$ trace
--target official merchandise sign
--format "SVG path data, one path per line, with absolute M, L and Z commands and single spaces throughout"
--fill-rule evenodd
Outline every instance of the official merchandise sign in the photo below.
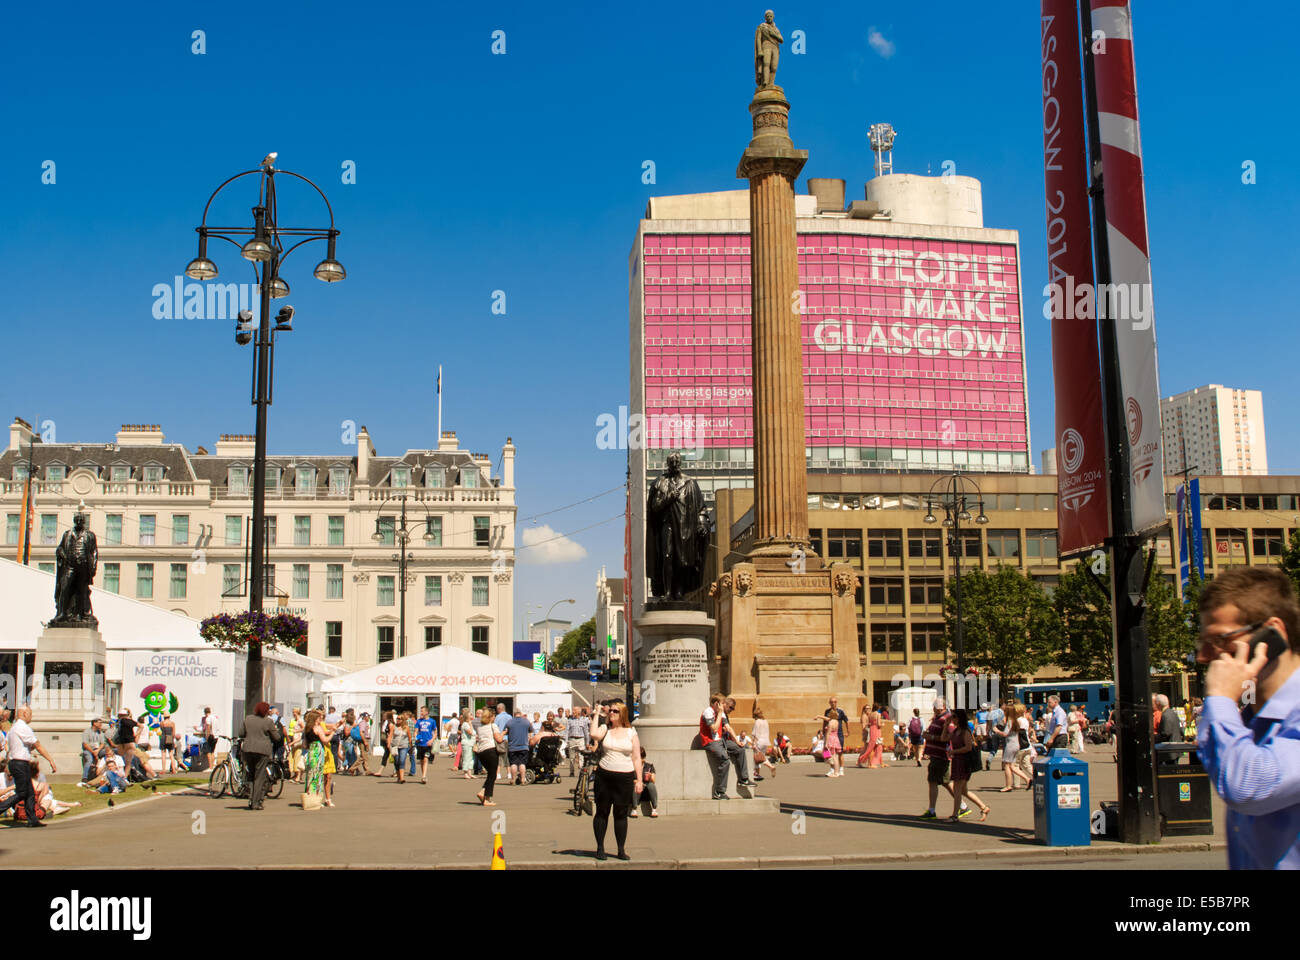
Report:
M 220 734 L 228 734 L 236 669 L 239 659 L 230 653 L 217 650 L 164 651 L 124 650 L 123 657 L 122 705 L 136 715 L 142 711 L 149 712 L 151 724 L 157 721 L 164 710 L 171 713 L 178 730 L 188 733 L 200 724 L 204 707 L 210 707 L 217 716 Z

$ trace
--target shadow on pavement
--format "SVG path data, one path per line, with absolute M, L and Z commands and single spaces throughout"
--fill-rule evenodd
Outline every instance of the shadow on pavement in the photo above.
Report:
M 1021 828 L 1001 827 L 978 823 L 972 813 L 970 821 L 964 820 L 954 824 L 948 823 L 941 819 L 928 819 L 917 815 L 895 814 L 876 814 L 864 811 L 824 807 L 816 807 L 783 802 L 780 809 L 783 814 L 801 812 L 811 818 L 850 821 L 895 826 L 908 826 L 954 834 L 977 834 L 1017 845 L 1037 845 L 1033 831 Z

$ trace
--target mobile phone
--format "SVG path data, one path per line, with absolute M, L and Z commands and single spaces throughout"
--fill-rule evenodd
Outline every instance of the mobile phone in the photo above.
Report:
M 1282 655 L 1289 647 L 1287 642 L 1276 629 L 1270 626 L 1266 626 L 1250 635 L 1248 658 L 1253 658 L 1257 645 L 1262 642 L 1266 644 L 1266 651 L 1267 659 L 1270 663 Z

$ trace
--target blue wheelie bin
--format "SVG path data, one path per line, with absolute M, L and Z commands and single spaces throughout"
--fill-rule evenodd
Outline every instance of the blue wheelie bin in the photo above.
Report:
M 1049 846 L 1090 846 L 1090 811 L 1088 781 L 1088 764 L 1070 755 L 1067 749 L 1057 748 L 1048 756 L 1035 759 L 1033 764 L 1034 815 L 1035 835 L 1039 842 Z

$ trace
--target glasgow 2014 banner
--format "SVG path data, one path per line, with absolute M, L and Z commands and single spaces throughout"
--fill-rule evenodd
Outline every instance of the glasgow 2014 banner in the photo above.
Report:
M 1047 318 L 1051 319 L 1057 453 L 1059 553 L 1066 556 L 1102 544 L 1109 532 L 1105 441 L 1097 328 L 1094 310 L 1081 317 L 1065 307 L 1067 294 L 1072 305 L 1074 289 L 1091 289 L 1094 280 L 1086 153 L 1084 147 L 1085 127 L 1077 0 L 1041 0 L 1043 131 L 1049 277 Z

